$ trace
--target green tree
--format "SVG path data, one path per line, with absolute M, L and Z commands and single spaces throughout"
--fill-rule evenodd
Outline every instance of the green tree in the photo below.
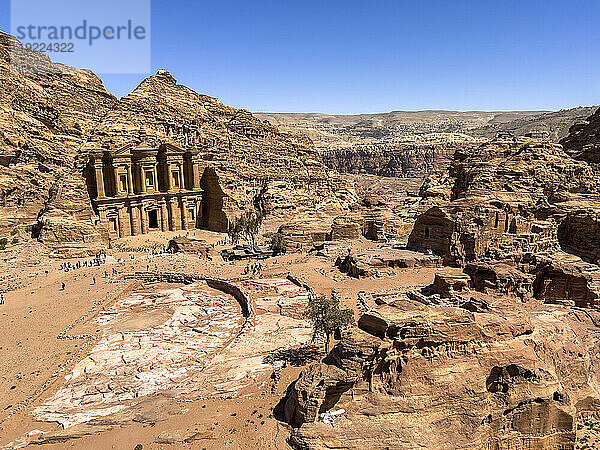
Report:
M 276 255 L 281 254 L 286 252 L 287 248 L 287 242 L 285 236 L 282 232 L 276 232 L 271 237 L 271 249 Z
M 254 245 L 256 235 L 258 234 L 264 218 L 263 214 L 259 212 L 250 211 L 235 218 L 228 228 L 228 234 L 234 243 L 237 243 L 241 238 L 245 238 L 250 245 Z
M 231 239 L 234 245 L 238 243 L 243 233 L 243 228 L 242 217 L 237 217 L 229 226 L 228 231 L 228 235 Z
M 259 232 L 263 222 L 264 217 L 263 213 L 251 211 L 246 213 L 245 221 L 245 225 L 243 231 L 247 239 L 252 247 L 255 243 L 255 237 Z
M 333 292 L 330 297 L 321 296 L 311 297 L 308 302 L 305 312 L 305 317 L 311 321 L 313 326 L 313 338 L 320 336 L 325 336 L 325 350 L 328 354 L 331 335 L 338 329 L 344 328 L 354 324 L 354 312 L 350 309 L 341 309 L 340 304 L 340 300 Z

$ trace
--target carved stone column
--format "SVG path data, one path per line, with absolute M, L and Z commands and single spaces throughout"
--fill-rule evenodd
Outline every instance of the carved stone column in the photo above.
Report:
M 168 198 L 168 206 L 170 214 L 170 218 L 169 227 L 171 231 L 176 231 L 181 229 L 181 217 L 177 203 L 178 203 L 178 198 Z
M 129 224 L 131 233 L 129 233 L 133 236 L 137 234 L 136 232 L 135 219 L 135 214 L 136 208 L 131 204 L 130 203 L 128 208 L 129 214 Z
M 161 229 L 163 232 L 169 230 L 168 217 L 168 213 L 166 205 L 166 203 L 163 199 L 160 203 L 161 213 Z
M 113 184 L 114 192 L 115 196 L 120 197 L 121 197 L 125 194 L 120 191 L 119 181 L 118 170 L 118 166 L 114 165 L 114 161 L 113 164 L 113 173 L 112 178 L 114 181 L 114 186 Z
M 98 214 L 100 219 L 100 223 L 106 224 L 108 223 L 107 212 L 106 208 L 104 206 L 100 206 L 98 209 Z
M 200 189 L 200 182 L 201 178 L 200 169 L 200 163 L 197 161 L 192 161 L 192 190 L 196 190 Z
M 173 167 L 172 163 L 168 162 L 167 163 L 167 171 L 168 191 L 170 192 L 174 192 L 175 190 L 173 175 Z
M 183 164 L 179 163 L 181 164 L 178 164 L 179 180 L 180 180 L 179 187 L 179 191 L 185 190 L 184 189 L 185 185 L 184 180 L 183 168 Z
M 104 186 L 103 171 L 103 166 L 101 161 L 95 161 L 94 166 L 96 183 L 97 195 L 96 199 L 102 199 L 106 197 L 105 192 Z
M 133 195 L 134 191 L 133 190 L 133 179 L 131 166 L 129 163 L 127 166 L 127 185 L 128 193 L 129 195 Z
M 118 237 L 120 238 L 124 237 L 125 226 L 124 222 L 123 211 L 121 207 L 118 207 L 117 212 L 117 225 L 118 231 L 117 229 Z
M 182 229 L 187 231 L 188 227 L 188 218 L 186 205 L 184 200 L 182 198 L 181 200 L 181 215 Z
M 143 204 L 140 204 L 138 208 L 139 209 L 140 221 L 141 234 L 145 234 L 149 231 L 148 230 L 145 218 L 145 212 L 143 206 Z
M 152 171 L 154 180 L 153 181 L 154 185 L 153 188 L 154 192 L 158 192 L 159 191 L 158 182 L 158 175 L 157 166 L 155 163 L 153 167 L 152 166 Z
M 141 194 L 143 195 L 147 193 L 146 181 L 145 172 L 144 168 L 142 164 L 138 164 L 141 182 L 140 184 Z
M 139 204 L 135 203 L 137 204 L 132 204 L 130 208 L 131 214 L 131 231 L 132 235 L 137 235 L 142 234 L 141 228 L 139 208 Z

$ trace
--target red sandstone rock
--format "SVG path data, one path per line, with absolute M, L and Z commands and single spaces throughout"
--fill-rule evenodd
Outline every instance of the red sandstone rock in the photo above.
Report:
M 330 368 L 310 369 L 301 375 L 297 384 L 290 387 L 287 417 L 305 421 L 292 433 L 291 442 L 297 448 L 323 449 L 333 446 L 344 448 L 378 448 L 399 446 L 409 448 L 572 448 L 575 440 L 575 421 L 584 405 L 578 403 L 597 389 L 598 380 L 583 373 L 600 363 L 597 354 L 581 356 L 574 349 L 580 346 L 587 348 L 594 345 L 594 320 L 565 310 L 557 314 L 551 306 L 533 309 L 501 299 L 492 302 L 492 311 L 472 313 L 456 308 L 418 305 L 408 301 L 384 307 L 361 316 L 359 327 L 369 333 L 354 333 L 344 336 L 327 359 Z M 302 414 L 308 404 L 314 405 L 311 410 L 345 410 L 336 420 L 333 428 L 320 422 L 316 416 Z M 338 399 L 335 404 L 324 402 L 328 389 L 323 386 L 330 386 Z M 354 380 L 339 396 L 339 385 L 349 379 Z M 296 399 L 320 399 L 314 403 L 305 403 Z M 578 344 L 572 343 L 575 334 Z

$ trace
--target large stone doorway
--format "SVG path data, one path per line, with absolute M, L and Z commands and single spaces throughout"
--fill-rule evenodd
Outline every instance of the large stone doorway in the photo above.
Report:
M 202 215 L 199 221 L 200 227 L 209 230 L 221 232 L 226 232 L 228 228 L 228 220 L 226 215 L 223 211 L 223 199 L 226 195 L 220 187 L 218 176 L 213 168 L 207 167 L 204 171 L 200 184 L 203 190 L 202 211 Z
M 159 228 L 158 215 L 158 211 L 156 210 L 151 210 L 149 211 L 148 212 L 148 223 L 149 229 L 157 229 Z
M 118 217 L 108 217 L 109 223 L 109 228 L 110 232 L 115 233 L 116 237 L 120 239 L 121 235 L 118 221 Z

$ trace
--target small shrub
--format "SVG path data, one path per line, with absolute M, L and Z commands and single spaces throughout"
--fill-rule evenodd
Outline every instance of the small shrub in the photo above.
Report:
M 313 337 L 324 335 L 326 339 L 325 344 L 325 353 L 329 352 L 330 337 L 336 330 L 344 328 L 354 324 L 354 312 L 350 309 L 341 309 L 340 304 L 340 300 L 333 292 L 330 297 L 320 296 L 310 298 L 304 314 L 312 323 L 313 329 Z
M 0 250 L 5 250 L 8 242 L 8 239 L 6 238 L 1 238 L 0 241 Z
M 275 254 L 279 254 L 286 253 L 287 247 L 287 243 L 285 235 L 281 232 L 277 232 L 272 235 L 271 240 L 271 248 Z

